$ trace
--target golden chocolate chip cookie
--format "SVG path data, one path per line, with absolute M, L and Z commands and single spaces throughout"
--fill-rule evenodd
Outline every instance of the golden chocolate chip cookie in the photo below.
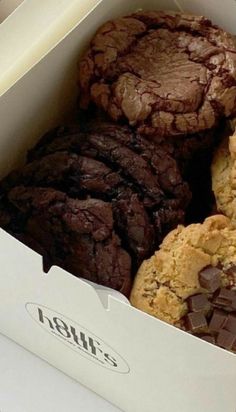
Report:
M 145 260 L 138 271 L 131 294 L 130 299 L 133 306 L 175 326 L 180 326 L 196 334 L 202 332 L 211 333 L 208 327 L 212 314 L 217 307 L 227 312 L 233 312 L 236 301 L 236 293 L 232 290 L 236 283 L 236 230 L 228 218 L 222 215 L 216 215 L 206 219 L 202 224 L 193 224 L 186 227 L 181 225 L 167 235 L 158 251 L 149 260 Z M 206 314 L 205 325 L 195 324 L 200 322 Z M 191 312 L 197 312 L 192 316 Z M 185 321 L 189 314 L 190 318 Z
M 215 154 L 212 165 L 212 188 L 215 195 L 217 207 L 218 211 L 224 214 L 229 217 L 234 225 L 236 225 L 236 132 L 232 136 L 225 138 Z

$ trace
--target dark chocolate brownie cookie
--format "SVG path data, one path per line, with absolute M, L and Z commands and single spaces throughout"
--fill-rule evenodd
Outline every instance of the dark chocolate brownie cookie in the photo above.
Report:
M 103 123 L 97 128 L 88 124 L 83 127 L 72 125 L 58 128 L 46 134 L 29 154 L 27 164 L 20 170 L 12 173 L 3 180 L 0 186 L 1 201 L 0 225 L 10 232 L 18 236 L 27 235 L 39 242 L 37 235 L 36 222 L 33 232 L 30 228 L 28 216 L 32 213 L 32 209 L 28 210 L 27 214 L 19 213 L 19 202 L 23 201 L 12 196 L 12 188 L 23 185 L 26 190 L 34 191 L 34 195 L 38 191 L 46 190 L 44 196 L 49 196 L 50 190 L 53 189 L 79 201 L 95 200 L 102 201 L 111 208 L 114 221 L 113 230 L 120 239 L 122 248 L 126 250 L 132 260 L 131 273 L 135 273 L 142 261 L 150 256 L 168 231 L 184 221 L 185 211 L 190 200 L 191 196 L 188 186 L 183 180 L 177 164 L 170 152 L 157 144 L 150 142 L 133 131 L 127 126 L 121 126 L 110 123 Z M 58 259 L 58 252 L 44 242 L 43 247 L 50 250 L 52 260 L 61 263 Z M 45 233 L 50 229 L 43 225 Z M 97 280 L 93 272 L 93 281 Z M 61 265 L 66 260 L 63 258 Z M 80 276 L 85 276 L 83 271 Z M 39 208 L 38 203 L 35 209 Z
M 50 188 L 36 188 L 19 186 L 9 191 L 9 199 L 25 218 L 25 232 L 50 254 L 51 262 L 60 266 L 77 276 L 83 277 L 94 282 L 116 289 L 128 296 L 131 285 L 131 260 L 129 255 L 120 245 L 120 241 L 113 229 L 114 224 L 111 205 L 100 200 L 96 199 L 79 200 L 69 198 L 63 193 Z
M 232 115 L 235 111 L 236 99 L 236 50 L 234 38 L 203 17 L 171 12 L 146 12 L 142 11 L 132 15 L 107 22 L 98 30 L 80 64 L 79 76 L 81 91 L 81 107 L 86 108 L 91 100 L 110 115 L 114 120 L 127 119 L 130 124 L 138 128 L 143 134 L 152 135 L 158 134 L 164 136 L 189 134 L 213 128 L 221 117 Z
M 188 186 L 182 179 L 178 165 L 175 159 L 175 153 L 172 154 L 173 150 L 160 144 L 151 142 L 126 126 L 117 125 L 113 123 L 105 122 L 98 124 L 85 126 L 83 132 L 78 125 L 77 132 L 72 125 L 73 132 L 68 125 L 64 128 L 60 127 L 51 132 L 50 137 L 54 134 L 54 138 L 43 138 L 34 149 L 30 151 L 28 159 L 31 161 L 39 159 L 44 156 L 57 152 L 65 151 L 75 153 L 98 160 L 117 173 L 122 180 L 126 182 L 140 193 L 147 205 L 157 205 L 167 198 L 177 202 L 179 206 L 186 205 L 190 197 Z

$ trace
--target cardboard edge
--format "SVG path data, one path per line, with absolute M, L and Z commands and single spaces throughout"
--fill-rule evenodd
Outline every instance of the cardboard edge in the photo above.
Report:
M 0 87 L 0 98 L 2 97 L 15 86 L 16 82 L 17 83 L 24 77 L 36 66 L 51 52 L 71 33 L 85 20 L 87 19 L 87 17 L 91 15 L 102 2 L 102 0 L 99 0 L 97 4 L 92 7 L 84 16 L 79 19 L 77 23 L 73 25 L 71 29 L 69 30 L 52 45 L 48 50 L 43 53 L 40 57 L 36 58 L 34 63 L 28 66 L 24 69 L 20 75 L 16 76 L 15 80 L 11 82 L 12 81 L 10 81 L 8 86 L 2 88 L 2 92 Z M 10 18 L 13 14 L 17 13 L 17 9 L 23 5 L 23 3 L 22 2 L 13 12 L 13 13 L 8 16 Z M 15 67 L 13 64 L 9 70 L 7 76 L 9 76 L 11 72 Z M 27 54 L 29 50 L 28 50 L 23 54 L 25 55 Z M 34 45 L 38 44 L 39 40 L 38 38 L 38 40 Z M 3 22 L 4 23 L 8 18 Z

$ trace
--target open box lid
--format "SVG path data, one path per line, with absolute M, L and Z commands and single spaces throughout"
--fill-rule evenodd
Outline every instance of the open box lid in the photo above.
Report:
M 2 23 L 23 1 L 24 0 L 0 0 L 0 23 Z
M 0 7 L 3 18 L 9 15 L 7 19 L 3 21 L 0 27 L 0 95 L 9 88 L 28 70 L 36 63 L 53 47 L 90 11 L 99 3 L 99 0 L 46 0 L 11 0 L 4 0 Z

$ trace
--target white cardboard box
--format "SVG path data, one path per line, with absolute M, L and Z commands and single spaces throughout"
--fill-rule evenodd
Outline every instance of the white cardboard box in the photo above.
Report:
M 76 412 L 80 411 L 93 412 L 119 412 L 121 411 L 109 403 L 77 382 L 10 340 L 0 334 L 0 412 Z
M 156 410 L 163 412 L 236 412 L 236 356 L 185 333 L 133 308 L 113 292 L 99 292 L 96 288 L 56 267 L 52 268 L 47 275 L 43 274 L 41 260 L 39 256 L 4 232 L 0 230 L 0 282 L 0 331 L 64 372 L 82 383 L 127 412 L 152 412 Z M 176 8 L 178 3 L 170 0 L 102 0 L 93 11 L 72 30 L 38 63 L 0 97 L 0 173 L 5 174 L 20 161 L 27 149 L 51 126 L 60 123 L 75 101 L 77 90 L 77 66 L 78 56 L 99 25 L 110 17 L 125 14 L 138 8 Z M 184 5 L 190 11 L 203 9 L 205 14 L 232 31 L 236 17 L 236 1 L 228 0 L 223 3 L 219 0 L 201 0 L 179 1 L 178 5 Z

